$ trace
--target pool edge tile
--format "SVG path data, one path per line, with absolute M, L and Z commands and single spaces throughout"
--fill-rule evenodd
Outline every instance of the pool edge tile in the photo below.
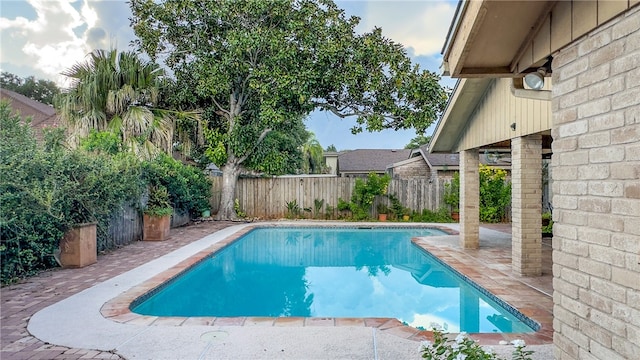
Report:
M 501 294 L 503 286 L 485 281 L 486 273 L 477 271 L 478 267 L 467 264 L 463 260 L 473 256 L 463 251 L 449 248 L 434 246 L 420 238 L 411 241 L 427 252 L 431 253 L 442 261 L 482 287 L 488 286 L 487 291 L 510 306 L 526 315 L 541 326 L 536 333 L 511 333 L 487 334 L 470 334 L 470 336 L 484 345 L 496 345 L 496 338 L 509 339 L 528 339 L 530 344 L 553 344 L 553 318 L 552 309 L 545 309 L 535 306 L 531 308 L 509 288 L 506 294 Z M 255 228 L 278 226 L 296 226 L 289 224 L 258 224 L 245 227 L 189 257 L 168 269 L 135 286 L 103 304 L 100 310 L 103 317 L 117 322 L 140 325 L 168 326 L 163 321 L 158 322 L 159 317 L 142 315 L 131 312 L 130 308 L 133 302 L 208 257 L 212 254 L 225 248 Z M 394 318 L 324 318 L 284 317 L 270 318 L 248 317 L 187 317 L 166 322 L 171 323 L 177 322 L 181 324 L 172 326 L 191 326 L 195 325 L 224 326 L 278 326 L 296 327 L 301 326 L 363 326 L 376 328 L 387 333 L 415 341 L 420 341 L 432 337 L 432 332 L 411 327 Z M 422 226 L 438 229 L 448 234 L 444 236 L 458 235 L 457 231 L 443 226 L 423 225 Z M 498 268 L 489 268 L 484 264 L 480 264 L 484 268 L 488 268 L 498 276 L 504 275 L 510 281 L 515 279 Z M 535 291 L 539 296 L 541 292 L 526 285 L 521 291 Z M 301 226 L 306 227 L 324 226 L 316 224 Z M 345 227 L 339 224 L 328 226 Z M 396 226 L 410 226 L 410 223 Z M 516 283 L 523 284 L 516 279 Z

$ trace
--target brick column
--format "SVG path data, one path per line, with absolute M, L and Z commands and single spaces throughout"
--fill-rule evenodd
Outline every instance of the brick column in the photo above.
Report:
M 511 140 L 512 158 L 512 268 L 515 273 L 524 276 L 538 276 L 542 275 L 541 260 L 541 238 L 542 164 L 542 141 L 541 135 L 530 135 L 517 138 Z
M 479 246 L 479 155 L 477 149 L 465 150 L 460 152 L 460 246 L 464 249 L 477 249 Z

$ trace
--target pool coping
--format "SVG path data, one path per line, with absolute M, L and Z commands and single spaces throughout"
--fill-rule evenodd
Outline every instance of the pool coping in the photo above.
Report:
M 486 265 L 474 260 L 473 256 L 464 256 L 464 252 L 442 244 L 450 244 L 453 239 L 457 244 L 458 232 L 450 227 L 439 224 L 407 223 L 320 223 L 271 222 L 263 223 L 249 224 L 171 267 L 134 286 L 106 302 L 99 310 L 104 318 L 115 322 L 133 325 L 150 326 L 164 325 L 171 326 L 224 326 L 307 327 L 311 326 L 336 327 L 350 326 L 375 328 L 385 333 L 414 341 L 432 340 L 433 335 L 432 331 L 413 328 L 394 318 L 354 318 L 304 317 L 165 317 L 142 315 L 131 312 L 130 307 L 137 299 L 154 290 L 208 257 L 214 252 L 222 250 L 247 233 L 257 228 L 281 226 L 292 227 L 379 227 L 383 228 L 396 227 L 418 227 L 433 228 L 444 231 L 449 235 L 413 238 L 412 242 L 463 276 L 485 289 L 489 294 L 517 310 L 537 323 L 541 327 L 535 333 L 475 333 L 469 335 L 482 345 L 495 345 L 521 338 L 529 345 L 544 345 L 553 343 L 552 316 L 548 302 L 530 301 L 539 297 L 541 292 L 527 285 L 510 274 L 506 274 L 498 269 L 485 269 Z M 487 271 L 493 275 L 487 278 Z M 482 273 L 476 270 L 483 267 Z

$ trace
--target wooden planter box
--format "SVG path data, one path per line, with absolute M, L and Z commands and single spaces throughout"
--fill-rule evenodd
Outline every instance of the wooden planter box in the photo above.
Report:
M 170 232 L 171 216 L 169 215 L 160 217 L 143 214 L 143 241 L 161 241 L 166 240 L 169 236 Z
M 96 225 L 94 222 L 89 224 L 81 224 L 67 231 L 60 242 L 60 262 L 63 267 L 74 267 L 78 268 L 90 265 L 97 262 L 97 252 Z

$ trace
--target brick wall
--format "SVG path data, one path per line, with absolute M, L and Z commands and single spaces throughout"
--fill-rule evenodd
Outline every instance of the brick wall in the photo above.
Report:
M 554 231 L 553 246 L 555 359 L 640 359 L 640 5 L 619 16 L 554 55 L 553 65 L 553 181 Z
M 399 165 L 393 168 L 393 174 L 394 178 L 405 178 L 420 177 L 429 178 L 431 175 L 430 170 L 428 166 L 424 160 L 415 161 L 405 164 Z

